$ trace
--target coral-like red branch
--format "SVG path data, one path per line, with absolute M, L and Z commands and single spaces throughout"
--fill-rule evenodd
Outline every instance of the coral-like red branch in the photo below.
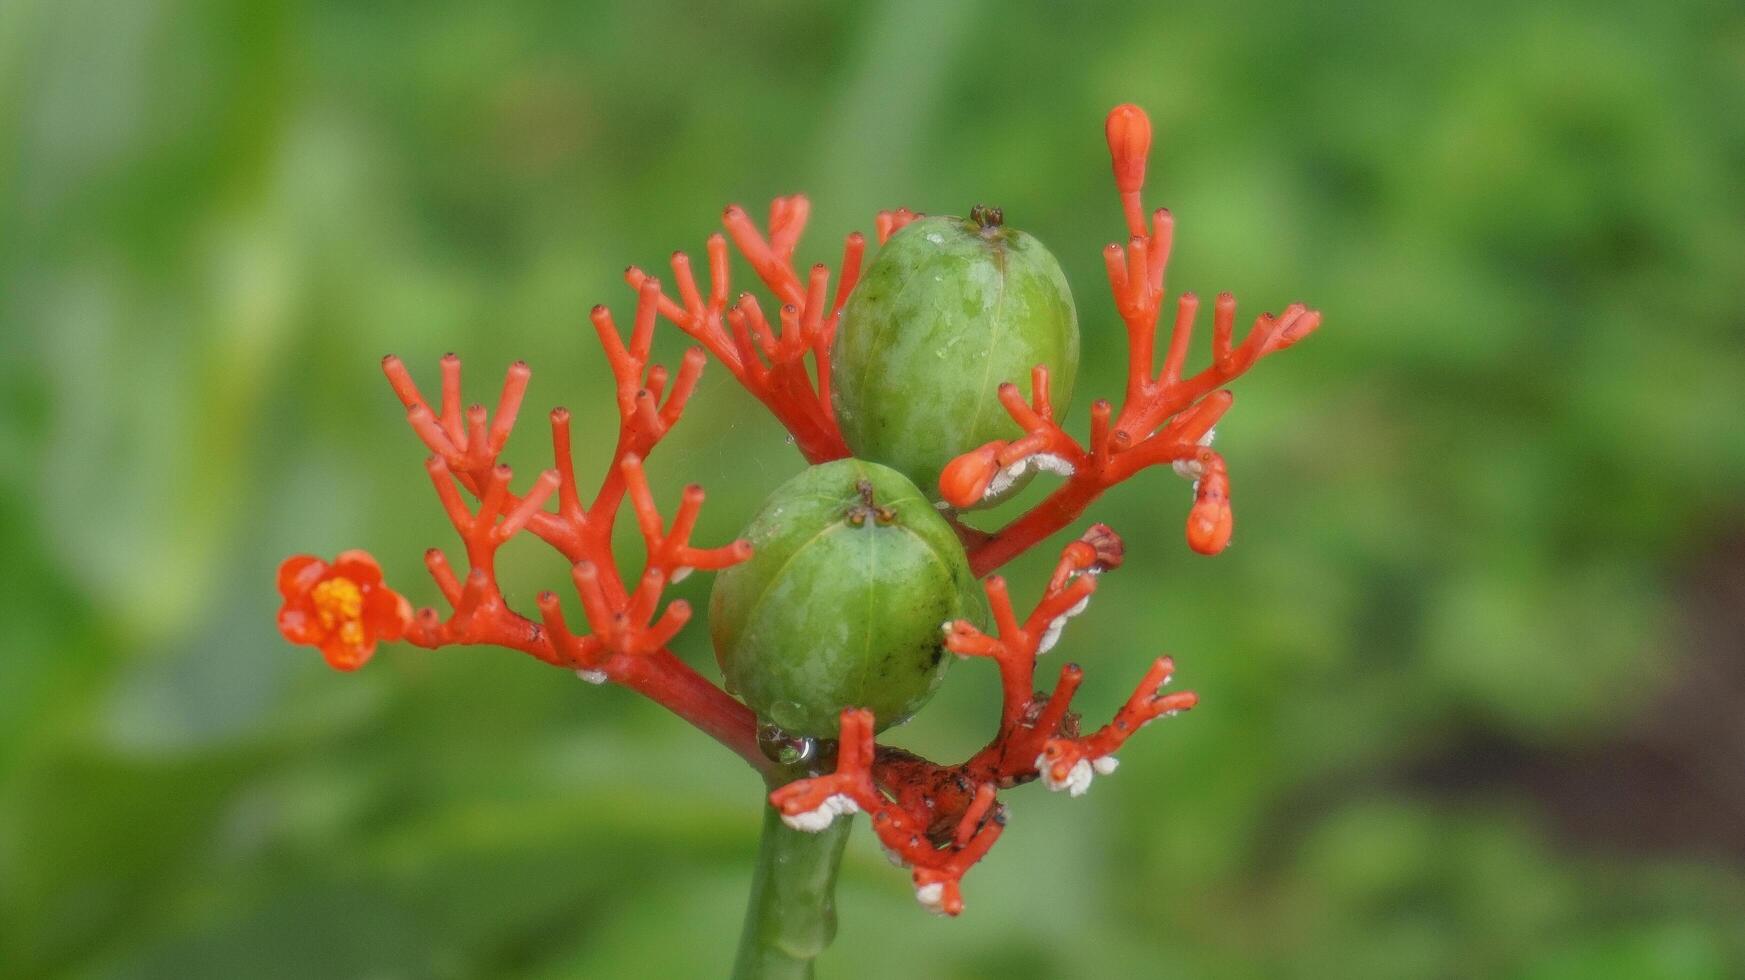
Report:
M 1001 718 L 994 738 L 970 759 L 958 766 L 938 766 L 900 750 L 875 748 L 868 712 L 844 711 L 835 771 L 789 784 L 772 792 L 771 801 L 797 829 L 820 830 L 838 814 L 866 811 L 886 848 L 912 870 L 918 901 L 936 911 L 955 916 L 962 908 L 959 886 L 963 874 L 991 848 L 1006 820 L 996 792 L 1040 778 L 1050 788 L 1082 796 L 1095 775 L 1114 772 L 1114 754 L 1130 736 L 1154 719 L 1193 707 L 1198 698 L 1191 692 L 1164 693 L 1173 665 L 1169 657 L 1157 658 L 1110 724 L 1083 736 L 1069 705 L 1083 678 L 1078 664 L 1064 664 L 1051 694 L 1034 689 L 1035 660 L 1055 645 L 1068 621 L 1085 609 L 1101 572 L 1120 566 L 1122 542 L 1107 526 L 1096 525 L 1066 548 L 1039 602 L 1020 623 L 1001 577 L 985 582 L 997 631 L 991 636 L 964 619 L 945 624 L 947 648 L 961 656 L 993 658 L 999 668 L 1003 694 Z
M 987 853 L 1003 829 L 1006 814 L 996 803 L 995 785 L 987 782 L 976 787 L 954 824 L 947 845 L 937 847 L 929 831 L 933 814 L 916 812 L 885 797 L 874 774 L 875 750 L 872 713 L 864 709 L 849 709 L 842 712 L 835 772 L 793 782 L 772 792 L 770 800 L 792 827 L 814 831 L 824 829 L 836 815 L 861 811 L 869 812 L 874 830 L 893 857 L 911 868 L 918 901 L 933 911 L 953 916 L 962 912 L 961 876 Z
M 802 279 L 792 261 L 809 209 L 804 196 L 774 201 L 766 234 L 737 206 L 725 211 L 725 232 L 707 240 L 709 287 L 705 298 L 683 252 L 672 255 L 676 298 L 640 269 L 626 271 L 638 301 L 627 338 L 602 306 L 590 314 L 612 372 L 619 422 L 612 461 L 591 500 L 584 501 L 573 467 L 569 413 L 551 412 L 554 464 L 518 495 L 510 468 L 499 463 L 531 377 L 525 363 L 510 366 L 494 410 L 462 404 L 461 362 L 451 354 L 441 361 L 441 398 L 432 408 L 397 357 L 382 365 L 429 457 L 426 468 L 466 554 L 464 576 L 438 548 L 426 553 L 426 566 L 452 611 L 411 611 L 362 552 L 345 552 L 331 564 L 297 555 L 280 568 L 280 630 L 293 642 L 316 646 L 341 670 L 362 666 L 380 641 L 403 637 L 422 647 L 487 644 L 516 649 L 596 683 L 613 682 L 639 691 L 723 743 L 768 776 L 775 770 L 759 747 L 753 712 L 680 661 L 666 646 L 693 614 L 683 600 L 662 605 L 665 588 L 696 569 L 720 569 L 750 557 L 746 541 L 701 549 L 690 542 L 704 497 L 700 487 L 686 487 L 670 524 L 657 507 L 642 462 L 678 420 L 711 354 L 787 426 L 809 462 L 848 456 L 831 406 L 830 345 L 844 305 L 859 276 L 867 243 L 859 233 L 848 235 L 833 297 L 827 267 L 815 264 Z M 1035 690 L 1036 659 L 1056 644 L 1069 620 L 1086 609 L 1101 573 L 1122 564 L 1122 543 L 1110 528 L 1096 525 L 1065 549 L 1038 603 L 1020 620 L 1001 577 L 986 579 L 994 632 L 962 620 L 944 624 L 944 646 L 961 656 L 994 660 L 1003 690 L 1000 723 L 988 744 L 963 763 L 946 767 L 874 742 L 872 714 L 855 708 L 843 712 L 833 771 L 794 781 L 769 797 L 792 827 L 818 831 L 842 814 L 866 810 L 884 846 L 912 871 L 918 900 L 953 916 L 961 910 L 960 880 L 1000 836 L 1006 817 L 998 792 L 1034 780 L 1076 796 L 1115 767 L 1114 753 L 1147 722 L 1194 706 L 1192 692 L 1165 693 L 1173 664 L 1159 657 L 1109 724 L 1085 735 L 1069 705 L 1083 678 L 1077 664 L 1064 664 L 1050 693 Z M 1062 474 L 1066 482 L 1035 509 L 993 534 L 956 525 L 981 576 L 1075 520 L 1105 490 L 1145 468 L 1165 462 L 1195 483 L 1186 536 L 1194 549 L 1211 555 L 1228 544 L 1232 522 L 1225 464 L 1207 445 L 1232 396 L 1220 386 L 1317 328 L 1321 315 L 1298 304 L 1258 318 L 1240 344 L 1234 340 L 1235 300 L 1221 294 L 1214 307 L 1211 366 L 1183 376 L 1198 302 L 1191 293 L 1178 297 L 1168 349 L 1154 374 L 1154 344 L 1173 225 L 1163 209 L 1146 219 L 1141 197 L 1151 134 L 1145 115 L 1134 106 L 1119 106 L 1108 117 L 1107 136 L 1130 240 L 1105 250 L 1109 281 L 1129 339 L 1129 370 L 1121 409 L 1101 400 L 1093 405 L 1088 443 L 1081 444 L 1057 424 L 1045 368 L 1033 371 L 1030 402 L 1009 382 L 997 396 L 1024 434 L 984 445 L 952 461 L 940 480 L 945 500 L 962 508 L 1002 490 L 1031 468 Z M 566 556 L 587 629 L 573 631 L 555 591 L 539 594 L 537 621 L 509 608 L 494 566 L 501 545 L 525 530 Z M 748 293 L 729 303 L 729 237 L 778 302 L 774 321 Z M 623 573 L 612 548 L 614 522 L 628 499 L 647 557 L 634 580 Z M 663 316 L 697 340 L 673 374 L 649 360 L 655 324 Z M 879 244 L 920 215 L 903 209 L 878 214 L 874 230 Z
M 772 201 L 766 237 L 744 209 L 734 204 L 722 214 L 726 235 L 718 233 L 707 239 L 708 296 L 700 292 L 689 255 L 674 251 L 670 263 L 678 297 L 664 294 L 662 284 L 636 265 L 626 269 L 625 279 L 652 307 L 709 351 L 791 432 L 799 449 L 811 464 L 850 456 L 835 418 L 831 388 L 831 345 L 843 306 L 858 280 L 866 248 L 865 237 L 858 231 L 847 235 L 834 296 L 829 291 L 830 268 L 821 263 L 812 266 L 803 280 L 792 261 L 809 213 L 809 201 L 801 194 Z M 730 304 L 729 238 L 779 304 L 773 323 L 755 297 L 743 291 Z M 878 244 L 920 215 L 905 209 L 878 213 L 876 227 Z
M 513 427 L 531 373 L 523 363 L 510 367 L 494 415 L 478 404 L 461 410 L 461 364 L 452 354 L 442 359 L 442 394 L 438 409 L 429 406 L 398 357 L 384 358 L 383 371 L 406 409 L 411 427 L 432 453 L 426 464 L 441 503 L 462 540 L 468 565 L 464 577 L 456 574 L 439 548 L 426 553 L 426 566 L 452 610 L 446 618 L 430 607 L 417 612 L 405 638 L 422 647 L 488 644 L 519 650 L 596 683 L 615 682 L 643 693 L 721 741 L 760 770 L 769 763 L 757 746 L 753 713 L 675 657 L 666 646 L 692 614 L 683 600 L 659 608 L 664 588 L 698 569 L 717 569 L 748 559 L 751 546 L 742 540 L 720 548 L 697 548 L 689 542 L 705 495 L 699 486 L 686 487 L 670 527 L 663 521 L 641 462 L 678 419 L 698 380 L 705 358 L 701 348 L 688 350 L 675 377 L 648 360 L 659 293 L 651 283 L 642 289 L 627 346 L 604 306 L 591 313 L 614 377 L 620 424 L 612 463 L 591 503 L 583 504 L 573 467 L 569 413 L 560 407 L 550 414 L 555 466 L 543 472 L 522 496 L 511 492 L 512 471 L 497 461 Z M 523 529 L 532 532 L 569 559 L 588 632 L 572 633 L 555 591 L 538 595 L 539 622 L 511 610 L 496 580 L 497 549 Z M 631 588 L 612 551 L 612 526 L 627 497 L 644 540 L 647 562 Z
M 1223 458 L 1209 448 L 1213 426 L 1230 405 L 1231 394 L 1219 388 L 1248 370 L 1263 357 L 1296 343 L 1320 326 L 1321 314 L 1300 304 L 1289 305 L 1281 315 L 1261 314 L 1240 344 L 1234 343 L 1235 299 L 1220 293 L 1214 308 L 1211 365 L 1185 378 L 1183 374 L 1199 302 L 1192 292 L 1178 296 L 1170 340 L 1161 368 L 1155 371 L 1154 340 L 1165 299 L 1164 278 L 1173 236 L 1173 220 L 1166 208 L 1155 211 L 1147 229 L 1141 195 L 1151 137 L 1150 122 L 1139 107 L 1123 104 L 1110 112 L 1105 129 L 1116 183 L 1130 235 L 1127 245 L 1109 244 L 1104 257 L 1114 299 L 1128 336 L 1129 366 L 1124 400 L 1118 413 L 1106 399 L 1093 403 L 1088 446 L 1066 433 L 1056 421 L 1044 366 L 1032 373 L 1032 400 L 1027 405 L 1015 384 L 1000 387 L 999 401 L 1025 434 L 1018 439 L 993 441 L 959 457 L 941 475 L 941 494 L 953 506 L 968 508 L 1033 468 L 1064 474 L 1067 481 L 1034 509 L 971 546 L 971 565 L 982 576 L 1071 523 L 1104 491 L 1147 467 L 1167 462 L 1196 485 L 1185 534 L 1192 549 L 1214 555 L 1228 544 L 1233 523 Z

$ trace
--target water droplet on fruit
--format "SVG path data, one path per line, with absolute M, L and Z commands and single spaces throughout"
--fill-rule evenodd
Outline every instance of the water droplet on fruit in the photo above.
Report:
M 795 766 L 810 760 L 816 753 L 816 740 L 807 737 L 792 735 L 777 725 L 767 723 L 759 727 L 757 740 L 760 749 L 767 758 L 784 766 Z

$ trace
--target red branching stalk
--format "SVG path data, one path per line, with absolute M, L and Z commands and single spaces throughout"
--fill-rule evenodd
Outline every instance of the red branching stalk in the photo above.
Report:
M 519 495 L 509 490 L 514 473 L 497 462 L 515 423 L 531 372 L 520 361 L 510 367 L 493 414 L 480 404 L 462 409 L 460 361 L 443 357 L 440 402 L 432 409 L 397 357 L 382 365 L 429 457 L 426 469 L 466 551 L 467 571 L 458 575 L 440 549 L 426 552 L 426 565 L 452 610 L 446 618 L 430 607 L 412 615 L 362 552 L 343 553 L 332 565 L 297 555 L 280 570 L 281 630 L 294 642 L 316 645 L 342 670 L 362 665 L 379 639 L 405 638 L 424 648 L 488 644 L 516 649 L 596 683 L 611 681 L 639 691 L 712 736 L 767 775 L 775 771 L 758 745 L 754 713 L 683 663 L 666 646 L 692 615 L 685 601 L 660 606 L 665 587 L 697 569 L 720 569 L 750 557 L 747 542 L 700 549 L 689 543 L 704 496 L 700 487 L 686 487 L 670 526 L 658 510 L 641 462 L 677 422 L 711 353 L 791 431 L 803 455 L 814 464 L 848 455 L 830 403 L 830 345 L 845 302 L 859 276 L 866 240 L 849 234 L 833 298 L 826 266 L 814 265 L 803 280 L 792 261 L 809 209 L 804 196 L 773 201 L 766 236 L 738 206 L 724 212 L 726 231 L 707 240 L 709 294 L 700 292 L 686 254 L 671 257 L 677 298 L 639 268 L 626 271 L 638 302 L 627 342 L 603 306 L 591 314 L 614 379 L 619 422 L 613 459 L 591 501 L 583 503 L 572 463 L 570 416 L 562 407 L 550 413 L 555 463 Z M 1020 621 L 1001 577 L 986 579 L 994 633 L 962 620 L 944 624 L 944 644 L 957 655 L 993 659 L 1001 679 L 1003 712 L 988 745 L 959 765 L 943 766 L 874 742 L 870 712 L 844 710 L 833 770 L 784 785 L 769 798 L 796 829 L 821 830 L 838 814 L 864 810 L 891 854 L 911 868 L 918 898 L 932 909 L 955 916 L 961 909 L 960 879 L 997 841 L 1006 819 L 998 792 L 1036 779 L 1079 796 L 1096 774 L 1114 771 L 1113 753 L 1144 724 L 1195 705 L 1192 692 L 1164 693 L 1173 664 L 1159 657 L 1109 724 L 1085 735 L 1069 705 L 1083 677 L 1076 663 L 1061 667 L 1052 692 L 1035 691 L 1035 663 L 1090 600 L 1099 573 L 1120 566 L 1123 546 L 1112 530 L 1097 524 L 1065 549 L 1038 603 Z M 1088 444 L 1081 444 L 1057 425 L 1045 368 L 1035 368 L 1028 404 L 1013 383 L 1001 386 L 998 398 L 1024 435 L 982 446 L 954 460 L 940 480 L 946 501 L 964 507 L 1033 467 L 1066 474 L 1066 482 L 1033 510 L 991 535 L 958 526 L 980 577 L 1074 521 L 1104 490 L 1148 467 L 1166 462 L 1196 483 L 1186 534 L 1195 550 L 1214 555 L 1228 543 L 1232 523 L 1225 463 L 1206 444 L 1232 396 L 1220 386 L 1317 328 L 1321 314 L 1294 303 L 1279 318 L 1263 313 L 1240 344 L 1234 343 L 1235 302 L 1225 293 L 1214 306 L 1211 366 L 1183 378 L 1198 299 L 1180 295 L 1164 364 L 1155 374 L 1153 348 L 1173 227 L 1168 211 L 1156 211 L 1147 230 L 1141 196 L 1151 128 L 1142 111 L 1123 105 L 1110 112 L 1106 132 L 1130 240 L 1104 250 L 1109 280 L 1129 341 L 1129 371 L 1122 407 L 1094 402 Z M 522 530 L 541 538 L 568 559 L 588 630 L 573 632 L 553 591 L 539 594 L 537 622 L 512 610 L 496 581 L 497 549 Z M 613 524 L 628 497 L 647 555 L 640 577 L 626 578 L 611 547 Z M 754 297 L 742 293 L 729 307 L 729 237 L 779 303 L 774 326 Z M 697 340 L 673 375 L 648 360 L 657 317 L 669 320 Z M 920 215 L 903 209 L 878 214 L 874 230 L 879 244 Z
M 858 280 L 866 246 L 864 235 L 856 231 L 847 235 L 834 297 L 829 296 L 830 269 L 821 263 L 812 266 L 803 280 L 792 261 L 809 213 L 809 201 L 801 194 L 772 201 L 766 237 L 743 208 L 729 205 L 722 216 L 727 235 L 713 234 L 706 244 L 710 291 L 706 297 L 699 290 L 688 254 L 674 251 L 670 261 L 678 298 L 663 293 L 661 283 L 636 266 L 626 269 L 626 280 L 645 302 L 652 295 L 655 309 L 714 355 L 790 431 L 807 462 L 819 463 L 851 455 L 838 427 L 832 403 L 830 349 L 843 306 Z M 730 279 L 728 248 L 729 237 L 779 304 L 774 325 L 754 296 L 742 291 L 729 307 Z M 876 229 L 878 243 L 920 215 L 905 209 L 877 214 Z M 812 358 L 813 370 L 808 373 L 806 357 Z
M 1111 111 L 1105 127 L 1115 178 L 1130 236 L 1126 245 L 1110 244 L 1103 253 L 1113 295 L 1128 336 L 1129 366 L 1125 395 L 1118 413 L 1106 399 L 1092 404 L 1089 445 L 1082 444 L 1059 427 L 1049 395 L 1047 370 L 1039 365 L 1032 376 L 1032 401 L 1027 405 L 1015 384 L 1007 383 L 998 390 L 1001 404 L 1025 434 L 1017 439 L 992 441 L 956 459 L 941 476 L 941 494 L 956 507 L 967 507 L 981 500 L 1002 473 L 1012 478 L 1033 467 L 1068 473 L 1067 481 L 1034 509 L 971 547 L 971 565 L 983 576 L 1074 521 L 1101 493 L 1147 467 L 1167 462 L 1196 483 L 1186 531 L 1189 545 L 1202 554 L 1216 554 L 1228 544 L 1233 523 L 1224 460 L 1208 447 L 1214 425 L 1230 405 L 1232 395 L 1219 387 L 1244 373 L 1263 357 L 1296 343 L 1319 326 L 1321 314 L 1300 304 L 1289 305 L 1282 315 L 1261 314 L 1240 344 L 1234 343 L 1235 299 L 1220 293 L 1214 307 L 1211 365 L 1188 377 L 1183 374 L 1199 302 L 1193 292 L 1179 295 L 1164 364 L 1154 373 L 1154 340 L 1165 300 L 1164 277 L 1173 235 L 1173 220 L 1166 208 L 1155 211 L 1148 231 L 1141 196 L 1151 135 L 1148 118 L 1137 106 L 1123 105 Z
M 837 813 L 867 811 L 885 847 L 912 869 L 918 900 L 936 911 L 955 916 L 963 907 L 959 888 L 962 875 L 988 851 L 1004 826 L 1004 810 L 996 803 L 996 792 L 1040 778 L 1052 789 L 1082 795 L 1094 775 L 1115 770 L 1113 754 L 1133 734 L 1155 718 L 1192 708 L 1198 699 L 1192 692 L 1164 693 L 1173 665 L 1169 657 L 1157 658 L 1113 721 L 1089 735 L 1081 735 L 1069 705 L 1083 677 L 1079 665 L 1064 664 L 1051 694 L 1034 689 L 1035 659 L 1054 645 L 1068 620 L 1083 610 L 1096 586 L 1096 575 L 1121 564 L 1121 541 L 1107 526 L 1097 525 L 1066 548 L 1039 602 L 1021 623 L 1016 617 L 1003 579 L 995 576 L 985 583 L 997 630 L 992 636 L 963 620 L 946 624 L 946 647 L 959 655 L 992 658 L 999 667 L 1003 695 L 1001 719 L 992 741 L 961 765 L 941 767 L 900 751 L 874 747 L 870 713 L 853 710 L 842 713 L 840 746 L 834 772 L 792 783 L 773 792 L 770 800 L 796 828 L 821 828 Z
M 932 910 L 954 916 L 963 909 L 959 882 L 968 869 L 985 855 L 1003 830 L 1006 815 L 996 804 L 994 783 L 977 784 L 952 825 L 948 844 L 936 847 L 931 828 L 935 817 L 927 809 L 915 810 L 887 799 L 873 770 L 878 761 L 873 734 L 873 714 L 865 709 L 847 709 L 842 714 L 835 772 L 793 782 L 772 792 L 771 803 L 798 829 L 823 829 L 836 814 L 868 811 L 876 834 L 896 859 L 911 867 L 918 899 Z M 915 784 L 907 780 L 898 786 L 907 790 Z
M 675 377 L 648 361 L 658 294 L 653 286 L 643 287 L 627 348 L 605 307 L 596 307 L 592 315 L 615 380 L 620 423 L 613 460 L 591 504 L 582 503 L 572 462 L 569 412 L 559 407 L 550 414 L 556 467 L 544 471 L 523 496 L 511 492 L 512 471 L 497 461 L 513 427 L 530 375 L 525 363 L 510 367 L 493 417 L 480 404 L 461 410 L 461 364 L 453 354 L 443 358 L 440 409 L 432 410 L 398 357 L 384 358 L 383 371 L 408 412 L 409 424 L 432 453 L 425 464 L 444 508 L 462 540 L 469 570 L 462 579 L 439 548 L 426 553 L 426 565 L 453 612 L 445 619 L 431 607 L 418 611 L 406 639 L 422 647 L 490 644 L 519 650 L 596 683 L 612 681 L 643 693 L 711 735 L 761 770 L 769 763 L 757 746 L 752 712 L 675 657 L 666 646 L 691 615 L 689 604 L 675 600 L 657 614 L 663 589 L 696 569 L 718 569 L 747 559 L 751 546 L 742 540 L 720 548 L 696 548 L 689 543 L 705 494 L 699 486 L 686 487 L 670 528 L 663 523 L 641 462 L 678 419 L 705 363 L 701 349 L 688 350 Z M 581 636 L 571 632 L 554 591 L 538 595 L 539 622 L 511 610 L 498 584 L 494 564 L 500 546 L 523 529 L 538 536 L 568 558 L 589 631 Z M 612 527 L 627 496 L 647 549 L 644 569 L 630 589 L 611 548 Z M 544 509 L 555 496 L 556 512 Z

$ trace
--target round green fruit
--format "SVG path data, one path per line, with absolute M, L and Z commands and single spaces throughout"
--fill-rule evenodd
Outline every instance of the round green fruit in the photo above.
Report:
M 957 618 L 983 619 L 981 593 L 957 537 L 924 494 L 896 470 L 855 458 L 812 466 L 771 494 L 743 534 L 755 548 L 752 559 L 717 573 L 711 598 L 710 627 L 716 653 L 728 685 L 763 719 L 796 736 L 835 737 L 843 708 L 870 708 L 879 730 L 907 719 L 933 695 L 949 660 L 943 647 L 943 624 Z
M 1046 364 L 1055 406 L 1069 402 L 1079 358 L 1078 326 L 1069 287 L 1057 261 L 1033 236 L 1002 226 L 999 210 L 976 208 L 969 219 L 945 216 L 915 220 L 886 242 L 847 301 L 832 347 L 833 403 L 847 445 L 858 456 L 897 468 L 936 500 L 940 473 L 954 457 L 996 439 L 1013 439 L 1023 434 L 996 399 L 999 385 L 1010 380 L 1029 393 L 1032 367 Z

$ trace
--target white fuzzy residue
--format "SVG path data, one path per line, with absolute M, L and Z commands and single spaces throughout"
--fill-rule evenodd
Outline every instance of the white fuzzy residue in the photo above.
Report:
M 1056 474 L 1069 479 L 1076 471 L 1073 465 L 1063 457 L 1049 453 L 1040 453 L 1019 460 L 995 473 L 983 494 L 983 499 L 991 499 L 1005 494 L 1021 478 L 1032 469 Z
M 1196 481 L 1203 477 L 1203 466 L 1197 456 L 1172 462 L 1172 469 L 1181 477 Z M 1205 447 L 1212 445 L 1216 431 L 1215 427 L 1206 432 L 1198 441 L 1198 445 Z
M 1045 785 L 1052 791 L 1067 790 L 1072 798 L 1081 796 L 1088 790 L 1094 775 L 1093 766 L 1089 760 L 1079 759 L 1069 770 L 1064 779 L 1055 779 L 1053 769 L 1045 754 L 1038 756 L 1035 764 Z
M 1088 594 L 1072 607 L 1051 620 L 1038 644 L 1037 651 L 1038 656 L 1048 653 L 1057 643 L 1067 623 L 1070 619 L 1083 613 L 1088 607 L 1090 596 Z
M 1065 458 L 1055 454 L 1044 453 L 1031 457 L 1031 466 L 1040 471 L 1053 473 L 1064 478 L 1071 478 L 1076 472 L 1075 467 Z
M 826 829 L 838 815 L 858 813 L 860 809 L 853 799 L 843 794 L 831 794 L 817 808 L 795 814 L 782 813 L 781 819 L 789 827 L 803 832 L 816 833 Z
M 936 882 L 916 887 L 916 901 L 930 912 L 939 915 L 945 914 L 943 903 L 944 893 L 944 884 Z

